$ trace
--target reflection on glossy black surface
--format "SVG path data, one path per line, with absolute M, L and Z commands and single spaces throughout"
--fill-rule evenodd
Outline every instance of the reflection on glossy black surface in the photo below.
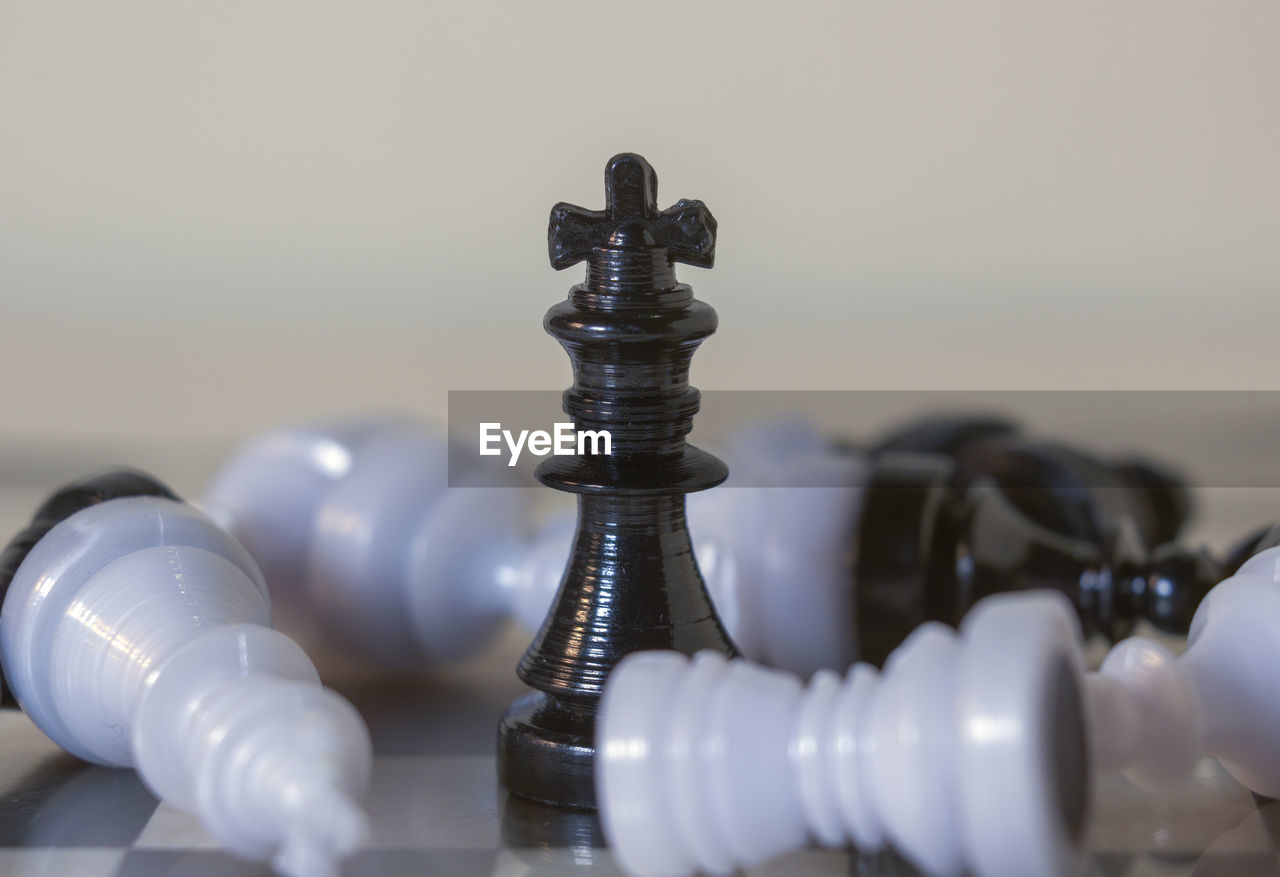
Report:
M 502 849 L 492 877 L 527 877 L 560 875 L 584 868 L 594 874 L 613 874 L 618 872 L 606 848 L 598 816 L 595 810 L 554 806 L 518 796 L 500 794 Z
M 608 671 L 626 654 L 640 649 L 673 648 L 688 653 L 707 648 L 729 653 L 733 649 L 712 608 L 694 558 L 686 526 L 684 494 L 716 485 L 728 475 L 723 462 L 685 443 L 699 405 L 699 392 L 688 384 L 689 363 L 698 344 L 716 329 L 716 313 L 675 280 L 674 261 L 710 267 L 714 257 L 716 221 L 699 201 L 682 201 L 659 213 L 656 204 L 656 173 L 642 157 L 623 153 L 606 166 L 606 209 L 596 212 L 560 203 L 552 210 L 548 241 L 552 265 L 558 269 L 586 260 L 588 278 L 546 314 L 545 327 L 565 347 L 573 365 L 575 384 L 564 393 L 564 409 L 580 430 L 607 430 L 612 436 L 612 456 L 548 457 L 536 473 L 544 484 L 579 495 L 579 521 L 570 561 L 555 604 L 519 667 L 519 676 L 539 692 L 514 703 L 499 727 L 499 774 L 508 789 L 519 795 L 565 806 L 594 807 L 593 736 L 596 703 Z
M 513 795 L 501 796 L 499 804 L 502 812 L 501 833 L 503 845 L 509 848 L 529 849 L 596 848 L 605 846 L 599 818 L 595 810 L 559 807 Z

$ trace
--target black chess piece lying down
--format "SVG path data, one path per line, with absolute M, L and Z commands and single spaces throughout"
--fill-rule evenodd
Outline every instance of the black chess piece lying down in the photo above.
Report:
M 734 473 L 726 486 L 689 500 L 694 545 L 713 600 L 742 653 L 759 661 L 806 675 L 824 667 L 843 668 L 857 659 L 878 665 L 920 623 L 934 619 L 954 626 L 974 603 L 989 594 L 1046 587 L 1064 593 L 1075 607 L 1085 632 L 1117 641 L 1129 635 L 1141 618 L 1170 633 L 1183 634 L 1204 593 L 1264 545 L 1265 527 L 1221 559 L 1177 541 L 1193 507 L 1186 481 L 1168 467 L 1147 459 L 1106 460 L 1065 444 L 1027 436 L 1004 419 L 966 415 L 923 418 L 864 446 L 828 441 L 796 421 L 771 423 L 735 435 L 722 452 Z M 739 483 L 775 485 L 732 489 Z

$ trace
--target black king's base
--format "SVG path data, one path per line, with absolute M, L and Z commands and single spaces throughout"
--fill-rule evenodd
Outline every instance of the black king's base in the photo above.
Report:
M 684 519 L 684 495 L 667 496 L 582 495 L 579 500 L 580 520 L 568 571 L 557 605 L 518 668 L 521 679 L 539 691 L 513 703 L 499 728 L 500 779 L 514 794 L 563 806 L 594 807 L 593 742 L 596 703 L 610 669 L 629 652 L 652 649 L 674 649 L 691 654 L 701 649 L 733 650 L 710 605 L 692 551 Z
M 608 430 L 613 440 L 611 456 L 551 457 L 537 471 L 543 484 L 579 494 L 578 530 L 557 601 L 518 668 L 520 678 L 538 691 L 512 703 L 499 726 L 498 767 L 501 781 L 516 795 L 561 806 L 594 808 L 594 730 L 597 704 L 610 669 L 629 652 L 654 649 L 735 651 L 712 607 L 694 557 L 685 520 L 685 494 L 716 485 L 728 475 L 723 462 L 685 443 L 700 397 L 687 378 L 693 351 L 716 327 L 716 313 L 675 280 L 673 261 L 711 267 L 716 223 L 701 202 L 682 201 L 660 213 L 656 207 L 656 175 L 642 157 L 623 154 L 612 159 L 606 169 L 607 207 L 595 212 L 560 203 L 552 211 L 549 238 L 552 266 L 558 269 L 587 260 L 588 278 L 548 312 L 544 326 L 563 344 L 573 363 L 576 384 L 564 394 L 564 409 L 579 429 Z

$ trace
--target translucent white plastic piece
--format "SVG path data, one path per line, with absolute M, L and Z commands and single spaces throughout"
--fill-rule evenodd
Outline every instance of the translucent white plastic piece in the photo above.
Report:
M 332 484 L 349 474 L 353 464 L 353 451 L 371 435 L 405 425 L 401 419 L 384 416 L 271 431 L 245 442 L 214 476 L 201 505 L 205 512 L 249 550 L 275 594 L 290 595 L 303 586 L 299 579 L 304 572 L 301 561 L 309 555 L 315 511 Z
M 240 855 L 271 860 L 281 873 L 301 877 L 329 877 L 366 834 L 366 820 L 358 805 L 368 783 L 372 754 L 366 727 L 349 703 L 320 686 L 315 668 L 297 645 L 271 628 L 269 604 L 261 575 L 245 549 L 201 513 L 172 500 L 135 496 L 85 508 L 58 524 L 36 544 L 15 574 L 0 615 L 0 649 L 16 697 L 32 721 L 66 750 L 101 765 L 137 768 L 146 785 L 165 801 L 197 815 L 214 836 Z
M 597 793 L 605 835 L 624 870 L 642 877 L 673 877 L 703 871 L 716 875 L 756 865 L 814 838 L 826 845 L 854 844 L 870 852 L 889 842 L 926 874 L 1014 877 L 1075 874 L 1087 813 L 1087 754 L 1077 625 L 1072 607 L 1060 595 L 1043 592 L 995 596 L 974 607 L 958 634 L 936 623 L 920 627 L 890 658 L 883 673 L 859 664 L 843 679 L 823 670 L 805 687 L 796 676 L 707 652 L 690 659 L 674 652 L 640 653 L 622 661 L 607 682 L 597 729 Z
M 1132 782 L 1154 792 L 1166 791 L 1185 780 L 1197 758 L 1216 756 L 1231 775 L 1257 794 L 1280 797 L 1280 687 L 1275 680 L 1280 663 L 1280 549 L 1264 549 L 1207 594 L 1192 619 L 1186 649 L 1177 657 L 1157 643 L 1134 637 L 1116 645 L 1107 656 L 1098 674 L 1088 679 L 1094 737 L 1100 769 L 1122 770 Z
M 744 473 L 741 477 L 747 486 L 727 485 L 688 497 L 689 528 L 694 551 L 714 606 L 739 651 L 748 659 L 807 677 L 822 668 L 846 667 L 857 658 L 857 620 L 854 569 L 857 526 L 861 511 L 867 465 L 861 458 L 826 447 L 776 461 L 770 473 Z M 731 457 L 728 464 L 741 472 L 746 466 Z
M 262 559 L 268 583 L 279 600 L 318 622 L 326 637 L 387 668 L 404 668 L 467 656 L 489 642 L 504 621 L 513 616 L 529 627 L 539 626 L 559 587 L 572 537 L 557 526 L 535 541 L 528 535 L 526 492 L 517 488 L 448 487 L 448 449 L 444 437 L 407 421 L 384 417 L 345 424 L 283 428 L 245 443 L 211 481 L 203 503 L 213 517 L 244 540 L 254 557 Z

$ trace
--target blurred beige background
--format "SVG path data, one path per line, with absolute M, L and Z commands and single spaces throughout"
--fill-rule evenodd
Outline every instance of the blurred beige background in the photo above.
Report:
M 543 313 L 582 273 L 550 271 L 544 246 L 547 209 L 558 199 L 599 207 L 603 164 L 614 151 L 639 150 L 658 168 L 661 203 L 701 197 L 721 221 L 717 268 L 681 273 L 721 314 L 721 329 L 693 362 L 701 388 L 1280 388 L 1275 349 L 1280 271 L 1280 6 L 1272 2 L 884 3 L 318 3 L 0 2 L 0 373 L 5 392 L 0 436 L 25 446 L 83 438 L 223 441 L 271 423 L 363 407 L 443 414 L 447 389 L 560 388 L 569 382 L 567 358 L 539 326 Z

